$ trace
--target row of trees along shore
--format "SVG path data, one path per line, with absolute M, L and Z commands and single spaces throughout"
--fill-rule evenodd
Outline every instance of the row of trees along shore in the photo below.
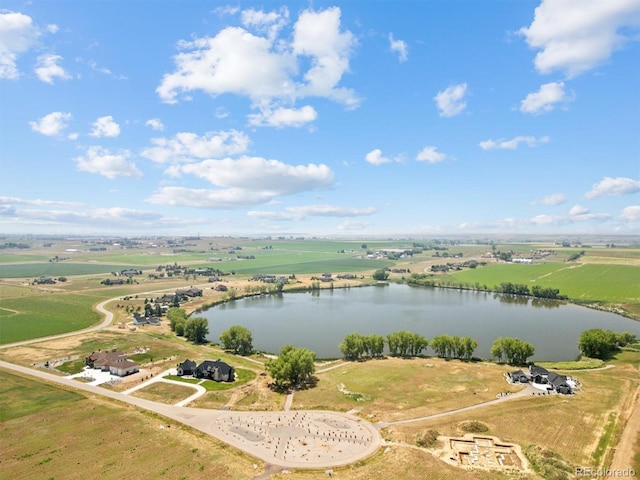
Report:
M 528 296 L 536 298 L 556 300 L 567 300 L 568 296 L 561 294 L 558 288 L 546 288 L 536 285 L 531 288 L 525 284 L 519 284 L 508 282 L 503 282 L 498 285 L 491 287 L 485 284 L 481 284 L 477 282 L 473 284 L 439 279 L 429 274 L 418 274 L 414 273 L 409 278 L 405 279 L 406 284 L 434 287 L 456 288 L 468 290 L 472 290 L 493 292 L 508 295 Z

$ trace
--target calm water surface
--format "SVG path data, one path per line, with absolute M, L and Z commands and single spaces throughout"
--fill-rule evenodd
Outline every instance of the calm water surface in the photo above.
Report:
M 421 334 L 430 339 L 437 335 L 446 334 L 472 337 L 480 343 L 474 355 L 485 358 L 490 357 L 489 351 L 494 340 L 499 336 L 516 337 L 529 342 L 535 346 L 534 360 L 574 360 L 579 353 L 577 342 L 581 332 L 591 328 L 601 328 L 634 333 L 640 337 L 640 323 L 617 315 L 553 301 L 536 302 L 531 299 L 495 297 L 492 293 L 416 287 L 392 284 L 387 286 L 328 290 L 312 293 L 290 293 L 282 295 L 251 297 L 217 306 L 201 314 L 209 320 L 210 340 L 218 343 L 221 333 L 233 325 L 242 325 L 252 332 L 254 349 L 275 353 L 286 344 L 307 348 L 317 353 L 318 358 L 333 358 L 342 356 L 338 346 L 346 334 L 353 333 L 386 335 L 394 331 L 405 330 Z M 426 354 L 434 354 L 428 348 Z

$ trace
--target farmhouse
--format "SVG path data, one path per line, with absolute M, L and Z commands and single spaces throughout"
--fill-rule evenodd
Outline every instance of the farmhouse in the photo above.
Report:
M 547 385 L 547 390 L 554 390 L 558 393 L 565 394 L 573 394 L 573 388 L 567 376 L 559 375 L 554 372 L 550 372 L 546 369 L 537 365 L 531 364 L 529 367 L 529 372 L 525 372 L 522 370 L 518 370 L 507 374 L 511 382 L 518 383 L 529 383 L 529 382 L 542 385 Z
M 185 360 L 185 361 L 177 365 L 177 376 L 189 376 L 193 375 L 195 371 L 197 366 L 196 362 L 188 359 Z
M 123 377 L 135 373 L 139 371 L 139 365 L 135 362 L 128 360 L 126 354 L 113 349 L 111 352 L 93 352 L 92 354 L 85 358 L 85 364 L 95 369 L 99 369 L 103 371 L 108 371 L 113 375 Z
M 190 287 L 192 288 L 181 290 L 176 290 L 175 295 L 179 297 L 188 297 L 190 298 L 195 297 L 202 296 L 202 292 L 203 293 L 201 289 L 194 287 Z
M 133 313 L 133 325 L 143 325 L 147 324 L 155 326 L 161 326 L 161 318 L 154 316 L 141 316 Z
M 193 375 L 197 378 L 201 378 L 210 379 L 218 382 L 222 381 L 229 382 L 233 382 L 235 379 L 235 372 L 234 368 L 218 359 L 217 361 L 206 360 L 196 367 Z

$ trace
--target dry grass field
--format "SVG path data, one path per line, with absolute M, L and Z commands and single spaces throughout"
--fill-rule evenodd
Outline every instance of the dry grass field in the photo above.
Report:
M 15 480 L 96 478 L 119 480 L 123 478 L 219 479 L 244 480 L 255 476 L 254 463 L 262 467 L 261 463 L 203 434 L 132 407 L 93 396 L 88 397 L 5 372 L 0 372 L 0 391 L 2 418 L 0 425 L 0 440 L 2 444 L 1 477 Z
M 502 374 L 511 368 L 490 363 L 478 362 L 445 361 L 439 358 L 422 358 L 406 359 L 389 357 L 384 359 L 361 362 L 346 362 L 323 373 L 318 373 L 319 383 L 313 388 L 295 393 L 293 409 L 333 409 L 345 411 L 357 409 L 362 417 L 377 421 L 392 421 L 423 416 L 451 410 L 494 399 L 501 392 L 516 392 L 522 388 L 507 385 Z

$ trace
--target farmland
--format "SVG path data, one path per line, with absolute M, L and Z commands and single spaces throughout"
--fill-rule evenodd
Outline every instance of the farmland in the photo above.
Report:
M 231 300 L 229 293 L 212 289 L 206 276 L 185 273 L 171 277 L 159 266 L 208 267 L 225 273 L 219 280 L 240 296 L 257 283 L 250 280 L 253 274 L 264 273 L 293 276 L 286 288 L 306 289 L 324 272 L 356 274 L 357 279 L 318 285 L 320 289 L 371 283 L 374 270 L 390 267 L 389 281 L 403 282 L 410 273 L 420 273 L 447 286 L 490 287 L 507 282 L 558 289 L 573 302 L 621 309 L 628 315 L 640 320 L 640 248 L 629 244 L 610 248 L 563 247 L 552 243 L 495 243 L 496 249 L 525 255 L 536 250 L 551 250 L 552 254 L 527 266 L 482 257 L 492 248 L 486 244 L 417 241 L 425 249 L 394 259 L 377 252 L 412 249 L 414 242 L 401 240 L 359 240 L 355 241 L 254 239 L 223 237 L 171 242 L 155 239 L 127 245 L 101 244 L 104 250 L 90 250 L 93 240 L 52 239 L 45 248 L 38 239 L 29 239 L 32 248 L 0 252 L 0 344 L 82 329 L 101 321 L 94 305 L 113 298 L 107 307 L 114 315 L 114 325 L 99 332 L 0 350 L 1 359 L 26 366 L 58 358 L 71 358 L 60 371 L 77 371 L 88 352 L 116 348 L 125 352 L 155 375 L 183 359 L 219 358 L 234 365 L 242 378 L 240 384 L 213 386 L 190 406 L 216 409 L 231 405 L 238 410 L 282 410 L 285 396 L 270 389 L 264 371 L 265 357 L 240 358 L 209 345 L 193 345 L 172 334 L 165 324 L 160 328 L 145 326 L 134 331 L 116 326 L 129 321 L 129 310 L 144 306 L 145 299 L 195 284 L 204 290 L 203 296 L 183 305 L 190 313 L 205 305 Z M 87 396 L 0 371 L 0 431 L 8 460 L 2 466 L 11 478 L 65 477 L 66 464 L 99 478 L 122 478 L 122 462 L 113 448 L 90 465 L 88 459 L 95 460 L 93 438 L 100 438 L 103 445 L 119 446 L 126 458 L 136 458 L 134 475 L 173 478 L 250 478 L 265 468 L 262 463 L 195 431 L 173 424 L 169 430 L 164 419 L 112 401 Z M 461 472 L 415 446 L 417 435 L 429 429 L 448 435 L 461 435 L 460 424 L 473 419 L 489 427 L 487 433 L 529 448 L 555 452 L 568 465 L 607 465 L 637 391 L 640 352 L 629 349 L 607 363 L 615 367 L 601 370 L 604 363 L 587 359 L 568 374 L 578 376 L 584 388 L 571 398 L 523 398 L 463 414 L 382 429 L 388 448 L 363 462 L 336 469 L 336 476 L 350 480 L 383 477 L 406 479 L 421 478 L 427 468 L 434 478 L 507 478 L 492 472 Z M 494 399 L 498 393 L 519 389 L 505 383 L 501 374 L 512 367 L 486 362 L 458 362 L 426 357 L 411 360 L 391 358 L 365 362 L 335 362 L 318 366 L 315 387 L 295 392 L 292 409 L 356 410 L 361 418 L 373 422 L 415 418 Z M 171 404 L 194 391 L 189 387 L 158 385 L 137 394 Z M 477 260 L 478 267 L 433 274 L 432 265 Z M 121 278 L 118 272 L 131 268 L 143 271 L 121 286 L 104 286 L 102 280 Z M 325 477 L 324 472 L 296 471 L 271 477 L 297 479 Z M 38 277 L 53 277 L 55 284 L 33 284 Z M 170 448 L 172 453 L 158 460 L 157 447 Z M 127 383 L 108 388 L 120 391 L 132 385 Z M 534 474 L 519 478 L 540 478 Z M 571 363 L 557 367 L 574 368 Z

